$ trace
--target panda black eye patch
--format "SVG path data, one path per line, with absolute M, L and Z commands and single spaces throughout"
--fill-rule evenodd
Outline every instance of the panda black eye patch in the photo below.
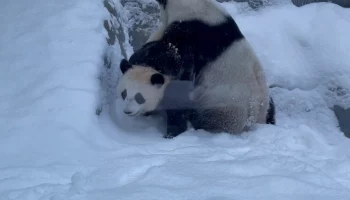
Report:
M 154 74 L 151 76 L 151 84 L 154 85 L 163 85 L 165 81 L 164 76 L 162 74 L 158 73 Z
M 121 92 L 121 95 L 123 99 L 124 101 L 127 95 L 127 91 L 126 90 L 123 90 L 122 94 Z
M 137 93 L 135 96 L 135 100 L 138 104 L 142 104 L 145 103 L 145 100 L 142 94 L 141 93 Z

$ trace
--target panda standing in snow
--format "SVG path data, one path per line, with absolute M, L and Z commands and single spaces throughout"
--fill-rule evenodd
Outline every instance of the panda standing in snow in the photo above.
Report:
M 202 129 L 214 133 L 224 132 L 235 134 L 248 130 L 255 123 L 275 124 L 275 111 L 274 104 L 268 93 L 268 88 L 262 67 L 256 55 L 231 16 L 214 0 L 157 0 L 161 7 L 161 25 L 150 37 L 146 44 L 132 55 L 128 61 L 124 59 L 120 64 L 120 68 L 123 74 L 118 85 L 118 92 L 124 100 L 124 112 L 131 116 L 146 115 L 160 108 L 164 109 L 167 115 L 167 131 L 164 138 L 173 138 L 187 130 L 187 121 L 189 121 L 195 129 Z M 177 87 L 182 80 L 184 87 Z

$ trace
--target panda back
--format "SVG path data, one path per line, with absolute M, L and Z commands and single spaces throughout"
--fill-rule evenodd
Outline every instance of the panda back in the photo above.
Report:
M 199 19 L 195 19 L 183 21 L 176 21 L 168 25 L 164 32 L 163 37 L 159 40 L 167 44 L 171 44 L 176 47 L 180 55 L 184 55 L 182 60 L 186 63 L 183 65 L 186 69 L 191 68 L 192 72 L 197 75 L 210 63 L 214 61 L 218 58 L 236 41 L 244 39 L 244 37 L 236 23 L 231 16 L 226 16 L 225 20 L 217 24 L 210 24 Z M 189 59 L 186 59 L 186 55 Z
M 188 51 L 183 51 L 181 55 L 176 48 L 170 44 L 163 41 L 154 41 L 145 44 L 138 50 L 129 58 L 129 63 L 132 65 L 139 65 L 153 68 L 163 74 L 174 77 L 180 79 L 180 77 L 186 67 L 184 65 L 190 63 L 185 59 L 191 59 L 190 57 L 191 53 Z

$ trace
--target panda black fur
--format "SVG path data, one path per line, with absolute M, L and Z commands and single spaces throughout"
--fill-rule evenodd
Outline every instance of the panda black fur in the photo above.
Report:
M 174 137 L 186 130 L 185 120 L 189 119 L 195 129 L 204 129 L 210 132 L 218 132 L 239 133 L 248 129 L 254 123 L 269 123 L 274 124 L 274 103 L 269 96 L 264 73 L 258 59 L 231 16 L 218 6 L 216 1 L 209 0 L 158 0 L 161 6 L 162 24 L 143 47 L 132 55 L 129 60 L 130 64 L 153 68 L 164 75 L 173 77 L 177 80 L 191 80 L 195 86 L 190 96 L 196 108 L 190 110 L 189 114 L 181 109 L 168 111 L 168 124 L 167 137 Z

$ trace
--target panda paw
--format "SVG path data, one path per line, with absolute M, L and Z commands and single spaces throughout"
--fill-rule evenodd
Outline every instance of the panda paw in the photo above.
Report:
M 173 139 L 174 137 L 174 136 L 170 134 L 167 134 L 163 136 L 163 138 L 168 139 Z
M 167 139 L 171 139 L 175 137 L 176 137 L 186 131 L 186 127 L 185 126 L 181 127 L 183 126 L 168 126 L 167 131 L 167 133 L 162 137 Z

